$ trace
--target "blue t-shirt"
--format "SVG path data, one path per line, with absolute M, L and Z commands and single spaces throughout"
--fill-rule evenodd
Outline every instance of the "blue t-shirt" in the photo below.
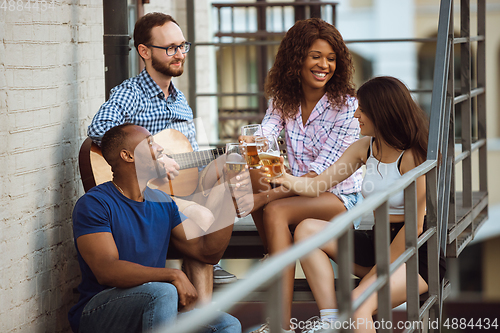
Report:
M 110 287 L 99 284 L 95 276 L 79 252 L 76 239 L 83 235 L 102 232 L 108 232 L 112 234 L 118 250 L 120 260 L 124 260 L 151 267 L 164 267 L 170 238 L 171 230 L 181 223 L 186 217 L 179 213 L 177 206 L 164 192 L 147 188 L 144 193 L 145 202 L 138 202 L 130 199 L 121 194 L 111 182 L 107 182 L 95 187 L 90 190 L 77 201 L 73 213 L 73 228 L 75 245 L 82 276 L 82 280 L 79 286 L 80 298 L 77 304 L 72 307 L 68 315 L 71 326 L 74 332 L 78 332 L 79 323 L 82 312 L 86 304 L 94 295 Z

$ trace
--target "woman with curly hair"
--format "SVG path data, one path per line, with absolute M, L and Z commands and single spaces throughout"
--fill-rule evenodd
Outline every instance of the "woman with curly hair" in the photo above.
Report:
M 297 21 L 288 31 L 281 43 L 273 66 L 268 73 L 265 89 L 266 97 L 270 99 L 270 105 L 262 124 L 264 135 L 279 135 L 284 128 L 291 172 L 294 176 L 315 177 L 320 174 L 339 158 L 343 153 L 359 136 L 359 123 L 353 116 L 357 106 L 352 78 L 353 68 L 351 56 L 338 30 L 332 25 L 318 18 Z M 265 248 L 270 255 L 284 251 L 292 245 L 292 234 L 289 230 L 305 219 L 310 218 L 328 220 L 354 206 L 360 197 L 362 178 L 361 172 L 357 171 L 342 183 L 313 198 L 298 196 L 281 187 L 255 193 L 252 215 Z M 283 275 L 283 294 L 284 314 L 282 325 L 284 331 L 290 330 L 290 323 L 295 269 L 291 266 Z M 257 332 L 269 332 L 268 325 L 264 324 Z
M 428 130 L 429 123 L 426 114 L 413 99 L 405 83 L 393 77 L 383 76 L 373 78 L 364 83 L 358 90 L 359 106 L 354 116 L 358 119 L 363 137 L 348 148 L 338 161 L 314 179 L 304 179 L 286 174 L 272 181 L 291 189 L 297 194 L 315 197 L 320 193 L 322 188 L 341 182 L 354 171 L 365 165 L 366 170 L 361 192 L 365 198 L 378 195 L 392 186 L 407 173 L 424 162 L 427 156 Z M 339 252 L 337 240 L 332 240 L 301 259 L 301 264 L 320 311 L 320 318 L 313 317 L 304 333 L 318 332 L 328 328 L 339 327 L 344 323 L 337 323 L 337 302 L 335 290 L 335 278 L 330 259 L 337 260 Z M 376 271 L 374 230 L 354 230 L 354 254 L 353 273 L 362 279 L 352 293 L 352 299 L 356 299 L 376 281 Z M 391 241 L 389 250 L 391 264 L 405 251 L 405 203 L 404 192 L 400 191 L 388 200 L 389 223 Z M 351 321 L 357 323 L 354 332 L 375 332 L 372 316 L 378 311 L 377 293 L 373 293 L 354 313 Z M 406 267 L 402 265 L 390 276 L 391 303 L 394 308 L 406 301 Z M 426 191 L 425 176 L 420 176 L 416 181 L 416 202 L 417 230 L 419 235 L 426 230 Z M 324 230 L 330 222 L 309 218 L 299 224 L 295 230 L 294 241 L 300 242 Z M 427 243 L 418 248 L 418 290 L 420 295 L 428 290 Z M 445 254 L 441 251 L 439 261 L 439 275 L 443 279 L 446 269 Z M 375 228 L 385 221 L 375 221 Z

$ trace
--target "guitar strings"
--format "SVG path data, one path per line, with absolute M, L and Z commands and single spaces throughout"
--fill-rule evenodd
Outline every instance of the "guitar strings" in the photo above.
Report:
M 206 165 L 219 156 L 224 154 L 224 148 L 214 148 L 216 149 L 202 151 L 190 152 L 176 154 L 170 155 L 179 165 L 181 169 L 191 168 L 199 166 Z

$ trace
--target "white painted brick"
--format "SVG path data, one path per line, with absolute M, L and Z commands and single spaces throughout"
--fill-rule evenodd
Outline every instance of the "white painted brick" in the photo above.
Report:
M 2 13 L 0 13 L 0 40 L 4 40 L 6 39 L 5 34 L 5 24 L 2 22 L 5 22 L 4 14 Z
M 34 168 L 37 163 L 33 156 L 32 152 L 21 152 L 23 153 L 18 153 L 13 156 L 15 161 L 15 173 L 25 172 Z M 23 149 L 24 147 L 24 141 L 23 143 Z
M 32 86 L 33 80 L 33 74 L 31 69 L 27 69 L 23 68 L 24 69 L 18 69 L 15 74 L 14 79 L 14 81 L 15 87 L 19 88 L 23 88 Z M 21 93 L 24 94 L 24 92 Z
M 79 25 L 77 29 L 77 37 L 79 42 L 81 43 L 90 42 L 91 38 L 91 27 L 87 25 Z
M 6 66 L 23 66 L 22 51 L 23 47 L 22 44 L 6 43 L 5 44 L 5 57 L 4 62 Z
M 14 70 L 9 68 L 6 68 L 4 74 L 5 72 L 5 82 L 7 87 L 13 87 L 14 85 Z M 6 93 L 4 90 L 3 93 Z M 5 108 L 7 107 L 5 106 L 4 106 Z
M 40 11 L 41 15 L 40 17 L 42 22 L 51 23 L 56 23 L 58 22 L 57 17 L 55 10 L 51 9 L 50 10 L 47 5 L 47 8 L 47 9 L 43 11 L 43 10 Z
M 38 10 L 33 10 L 32 13 L 32 19 L 34 24 L 40 24 L 42 15 L 42 13 L 39 8 Z
M 33 116 L 32 116 L 31 112 L 19 112 L 15 114 L 15 129 L 19 129 L 23 128 L 32 127 L 34 126 Z M 33 102 L 33 99 L 28 97 L 29 93 L 27 97 L 25 100 L 25 107 L 29 108 L 30 107 L 26 105 L 28 101 Z
M 4 28 L 3 27 L 5 41 L 9 41 L 9 42 L 13 40 L 12 35 L 13 37 L 13 32 L 15 28 L 15 25 L 13 24 L 5 24 L 3 23 L 4 21 L 2 20 L 2 25 Z M 3 13 L 3 10 L 0 10 L 1 13 Z
M 40 107 L 47 107 L 52 106 L 57 103 L 57 89 L 59 89 L 55 87 L 53 88 L 47 88 L 42 90 L 41 92 L 42 94 Z
M 54 74 L 54 69 L 52 68 L 46 69 L 48 68 L 35 68 L 31 70 L 32 72 L 32 83 L 33 87 L 42 87 L 47 86 L 50 82 L 50 81 Z M 37 90 L 40 94 L 39 99 L 41 98 L 41 92 L 38 88 Z M 43 66 L 43 59 L 41 59 L 41 61 L 40 65 Z M 37 56 L 41 58 L 40 54 Z
M 89 10 L 91 17 L 91 21 L 89 21 L 93 24 L 103 24 L 103 13 L 102 6 L 93 7 L 95 6 L 88 8 L 91 10 Z
M 5 95 L 5 87 L 7 87 L 7 80 L 5 76 L 6 71 L 4 66 L 1 62 L 0 65 L 0 99 L 3 99 Z M 2 103 L 4 102 L 0 100 L 0 106 L 3 110 L 5 107 Z M 0 46 L 0 54 L 3 54 L 3 48 L 4 47 Z
M 18 306 L 14 306 L 10 311 L 12 316 L 17 319 L 16 322 L 19 325 L 23 323 L 25 323 L 25 311 L 24 307 Z
M 94 25 L 90 26 L 91 32 L 91 41 L 93 42 L 98 41 L 103 39 L 103 35 L 104 31 L 103 30 L 103 26 L 99 24 L 100 25 Z
M 28 245 L 28 241 L 23 237 L 18 236 L 18 237 L 7 240 L 7 249 L 6 253 L 8 254 L 10 262 L 14 264 L 18 262 L 29 250 Z M 16 273 L 14 272 L 10 274 L 14 275 Z
M 31 135 L 26 136 L 24 142 L 24 147 L 28 149 L 31 148 L 39 148 L 40 143 L 42 139 L 42 134 L 37 131 L 32 131 Z M 44 117 L 42 112 L 38 111 L 36 112 L 31 112 L 28 114 L 32 115 L 35 124 L 37 125 L 41 125 L 43 123 L 38 119 L 46 119 L 46 116 Z M 40 161 L 36 159 L 36 151 L 30 154 L 31 163 L 34 165 L 40 165 Z
M 27 43 L 23 48 L 23 54 L 22 56 L 23 60 L 23 64 L 26 66 L 39 66 L 41 65 L 41 61 L 39 52 L 38 48 L 38 44 L 33 44 Z
M 68 29 L 67 25 L 55 25 L 54 28 L 55 32 L 57 36 L 57 40 L 59 41 L 66 42 L 70 42 L 71 40 L 74 36 L 72 36 L 72 30 L 70 29 Z
M 15 184 L 19 184 L 20 185 L 11 186 L 11 195 L 15 197 L 25 195 L 26 193 L 24 189 L 24 177 L 22 176 L 12 176 L 12 180 Z
M 11 151 L 15 150 L 20 149 L 23 147 L 24 137 L 25 134 L 23 133 L 10 133 L 9 139 L 8 142 L 9 150 Z
M 33 289 L 31 285 L 30 287 L 31 281 L 27 280 L 26 280 L 19 282 L 12 288 L 18 291 L 14 294 L 14 306 L 20 306 L 27 302 L 30 298 L 33 298 L 36 294 L 36 287 L 34 288 Z M 27 308 L 25 307 L 23 306 L 23 308 Z
M 13 318 L 12 314 L 7 311 L 0 313 L 0 328 L 1 332 L 6 332 L 13 327 L 14 318 Z M 0 296 L 2 296 L 2 299 L 6 299 L 7 295 L 3 292 L 2 293 L 1 291 Z
M 10 11 L 8 8 L 5 22 L 8 24 L 17 23 L 23 23 L 28 22 L 28 21 L 24 12 L 22 11 L 16 11 L 18 10 Z
M 97 60 L 102 63 L 100 64 L 98 64 L 101 69 L 101 76 L 104 76 L 104 56 L 103 43 L 101 39 L 100 43 L 94 43 L 92 46 L 93 53 L 92 58 Z
M 13 40 L 22 41 L 29 41 L 33 40 L 33 27 L 32 25 L 22 24 L 18 24 L 20 25 L 16 25 L 12 32 L 12 38 Z
M 28 110 L 32 110 L 40 106 L 40 101 L 42 98 L 42 93 L 40 90 L 36 89 L 30 89 L 25 91 L 24 96 L 24 108 Z
M 3 206 L 5 205 L 8 198 L 8 194 L 7 187 L 8 183 L 7 180 L 7 176 L 0 176 L 0 221 L 7 217 L 5 214 L 6 207 Z M 4 158 L 2 158 L 2 163 L 0 163 L 0 168 L 1 166 L 2 170 L 6 170 L 7 168 L 6 162 L 4 166 Z M 1 240 L 2 233 L 0 233 L 0 238 Z M 1 136 L 0 139 L 1 141 Z
M 24 326 L 25 332 L 35 332 L 34 325 L 34 320 L 38 317 L 39 303 L 39 298 L 35 293 L 35 297 L 32 298 L 26 301 L 24 305 L 27 309 L 27 324 Z
M 56 65 L 56 58 L 53 53 L 57 52 L 57 50 L 56 46 L 52 44 L 40 44 L 38 50 L 41 60 L 41 65 L 44 66 L 51 66 Z M 48 30 L 48 27 L 43 27 Z
M 34 24 L 33 27 L 33 40 L 38 41 L 48 41 L 49 33 L 49 27 L 46 25 L 38 24 Z M 40 49 L 40 45 L 38 45 L 38 49 Z
M 24 108 L 24 96 L 23 91 L 17 90 L 12 90 L 7 92 L 7 106 L 10 111 L 23 110 Z
M 57 7 L 59 7 L 59 11 L 57 12 L 57 16 L 59 20 L 60 23 L 67 24 L 72 24 L 72 18 L 73 16 L 71 6 L 66 3 L 67 4 L 62 4 Z

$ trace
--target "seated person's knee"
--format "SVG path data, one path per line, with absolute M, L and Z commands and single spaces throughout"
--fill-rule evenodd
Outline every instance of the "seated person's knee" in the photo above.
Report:
M 297 242 L 303 240 L 312 236 L 320 231 L 317 227 L 317 225 L 311 222 L 315 219 L 306 219 L 297 225 L 297 226 L 294 233 L 294 241 Z
M 197 224 L 201 228 L 206 231 L 215 221 L 213 214 L 209 209 L 203 206 L 195 204 L 197 205 L 191 205 L 185 208 L 182 212 L 185 215 L 191 220 Z

